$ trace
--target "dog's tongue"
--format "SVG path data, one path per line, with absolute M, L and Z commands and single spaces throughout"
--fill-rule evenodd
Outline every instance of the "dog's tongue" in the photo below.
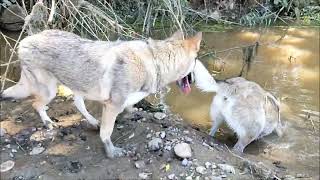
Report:
M 189 94 L 191 92 L 191 88 L 188 80 L 188 77 L 187 76 L 183 78 L 182 81 L 182 87 L 181 88 L 183 93 L 185 94 Z

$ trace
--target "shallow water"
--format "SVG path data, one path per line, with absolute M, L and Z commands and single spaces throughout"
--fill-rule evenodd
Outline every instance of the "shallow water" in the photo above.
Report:
M 286 34 L 280 43 L 266 46 L 262 44 L 259 48 L 258 53 L 252 64 L 252 69 L 248 72 L 247 79 L 254 81 L 275 95 L 281 98 L 281 108 L 282 120 L 286 127 L 285 136 L 279 139 L 276 135 L 271 135 L 248 146 L 246 150 L 246 154 L 258 157 L 262 160 L 280 161 L 283 165 L 296 172 L 303 172 L 313 176 L 319 176 L 319 114 L 319 72 L 319 28 L 291 28 L 287 29 L 279 27 L 280 28 L 256 29 L 235 29 L 224 32 L 212 32 L 204 34 L 205 48 L 219 51 L 239 46 L 251 44 L 258 40 L 262 43 L 272 42 L 280 38 L 282 34 Z M 171 110 L 181 115 L 187 122 L 206 130 L 210 128 L 211 124 L 209 116 L 209 109 L 214 93 L 202 93 L 193 87 L 192 93 L 187 96 L 180 93 L 176 86 L 172 84 L 170 92 L 166 95 L 166 101 Z M 224 64 L 224 70 L 215 77 L 222 79 L 237 76 L 241 70 L 242 60 L 242 49 L 236 49 L 234 50 L 216 54 L 220 59 L 218 64 Z M 232 146 L 236 140 L 227 128 L 223 128 L 217 135 L 217 139 L 222 143 Z M 210 71 L 219 69 L 214 57 L 206 57 L 201 59 L 207 66 Z M 5 43 L 2 38 L 1 42 L 1 63 L 6 62 L 9 57 Z M 17 73 L 9 73 L 9 79 L 18 80 Z M 10 37 L 17 38 L 17 33 L 9 33 Z M 309 119 L 305 111 L 311 111 Z
M 319 28 L 291 28 L 287 29 L 283 28 L 253 29 L 236 29 L 225 32 L 219 32 L 205 33 L 204 40 L 207 47 L 219 51 L 239 46 L 251 44 L 258 40 L 263 44 L 274 41 L 280 38 L 282 34 L 286 34 L 280 43 L 266 46 L 260 45 L 257 55 L 252 64 L 251 70 L 247 73 L 247 79 L 256 82 L 266 89 L 281 99 L 281 109 L 282 121 L 286 127 L 285 136 L 279 139 L 276 135 L 272 135 L 248 146 L 246 153 L 259 156 L 263 159 L 267 159 L 275 161 L 279 160 L 287 166 L 297 170 L 309 172 L 312 174 L 319 174 L 319 32 Z M 209 108 L 214 94 L 200 92 L 194 87 L 193 92 L 187 96 L 180 93 L 174 84 L 166 97 L 166 101 L 172 111 L 179 113 L 185 120 L 194 125 L 207 130 L 211 125 L 211 121 L 209 117 Z M 240 72 L 242 64 L 242 49 L 238 49 L 218 54 L 220 65 L 222 61 L 225 63 L 224 70 L 215 77 L 221 79 L 238 76 Z M 235 141 L 231 133 L 222 134 L 223 131 L 217 134 L 219 140 L 232 146 Z M 210 71 L 215 70 L 219 68 L 212 57 L 202 58 L 202 60 Z M 310 117 L 303 111 L 310 111 L 314 111 Z

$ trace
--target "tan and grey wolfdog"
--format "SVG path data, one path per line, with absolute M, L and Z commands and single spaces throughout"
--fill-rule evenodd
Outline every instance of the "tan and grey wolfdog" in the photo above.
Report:
M 84 104 L 84 98 L 101 102 L 103 107 L 100 129 L 100 138 L 104 144 L 106 153 L 108 157 L 122 156 L 123 150 L 114 146 L 110 137 L 113 131 L 115 121 L 117 116 L 127 107 L 136 103 L 151 93 L 155 93 L 167 85 L 172 82 L 177 81 L 183 92 L 187 93 L 191 90 L 187 75 L 193 70 L 202 37 L 201 31 L 191 38 L 184 39 L 182 32 L 177 32 L 170 37 L 164 40 L 157 40 L 149 39 L 145 41 L 141 40 L 108 42 L 104 41 L 94 41 L 82 38 L 72 33 L 56 30 L 46 30 L 40 33 L 27 37 L 20 42 L 18 49 L 18 55 L 21 65 L 21 76 L 18 83 L 2 92 L 0 96 L 2 100 L 11 98 L 18 99 L 26 98 L 30 96 L 34 97 L 33 106 L 39 114 L 44 124 L 49 124 L 53 123 L 46 113 L 47 108 L 46 105 L 56 96 L 57 84 L 62 84 L 70 88 L 74 93 L 74 98 L 75 104 L 78 109 L 92 125 L 97 126 L 99 122 L 88 113 Z
M 210 115 L 213 125 L 210 134 L 212 137 L 224 120 L 230 128 L 235 131 L 238 137 L 238 140 L 234 147 L 234 150 L 239 153 L 243 153 L 244 148 L 250 143 L 255 140 L 263 137 L 275 131 L 278 136 L 282 136 L 282 126 L 280 120 L 280 102 L 271 94 L 262 88 L 256 83 L 240 77 L 231 78 L 223 81 L 215 81 L 208 71 L 201 62 L 197 60 L 194 71 L 195 85 L 204 91 L 211 92 L 216 92 L 216 94 L 211 105 L 210 111 Z

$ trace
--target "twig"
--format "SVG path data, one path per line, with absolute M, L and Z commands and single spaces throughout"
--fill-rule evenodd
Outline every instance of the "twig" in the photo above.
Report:
M 54 13 L 55 15 L 56 7 L 56 0 L 52 0 L 52 3 L 49 17 L 47 22 L 48 24 L 52 24 Z

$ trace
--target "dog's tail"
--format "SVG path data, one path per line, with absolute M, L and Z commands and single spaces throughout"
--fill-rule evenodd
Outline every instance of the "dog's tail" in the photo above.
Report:
M 196 60 L 195 69 L 194 67 L 195 83 L 196 87 L 202 90 L 202 91 L 209 92 L 217 92 L 219 87 L 217 83 L 205 67 L 200 60 Z
M 13 99 L 22 99 L 27 97 L 31 95 L 30 91 L 29 90 L 28 84 L 29 84 L 26 74 L 27 73 L 22 67 L 21 76 L 19 82 L 15 85 L 5 90 L 0 92 L 0 101 L 8 100 Z
M 275 130 L 278 136 L 281 137 L 283 134 L 283 127 L 281 122 L 280 109 L 280 102 L 276 97 L 271 94 L 272 93 L 267 92 L 267 98 L 275 105 L 278 115 L 278 122 L 277 126 Z

